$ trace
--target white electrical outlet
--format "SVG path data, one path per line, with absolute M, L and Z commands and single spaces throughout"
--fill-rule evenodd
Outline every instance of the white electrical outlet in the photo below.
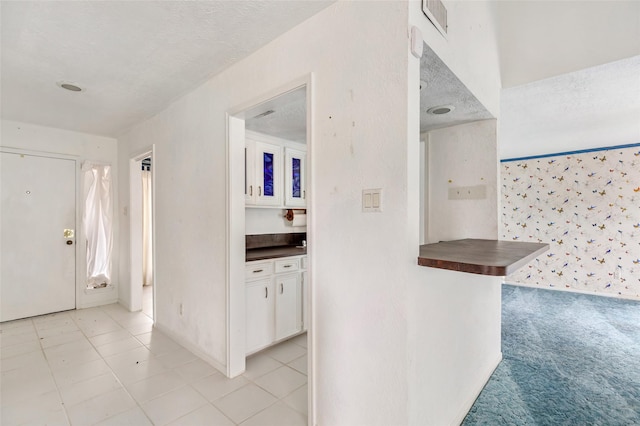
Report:
M 623 279 L 622 278 L 622 268 L 619 267 L 615 269 L 614 274 L 614 279 L 619 280 Z

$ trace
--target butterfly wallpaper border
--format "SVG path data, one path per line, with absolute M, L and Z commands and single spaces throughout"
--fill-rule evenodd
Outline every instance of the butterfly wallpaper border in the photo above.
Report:
M 602 148 L 593 150 L 501 161 L 502 206 L 501 239 L 513 241 L 549 242 L 550 250 L 504 280 L 510 283 L 604 294 L 640 300 L 640 143 L 621 147 Z

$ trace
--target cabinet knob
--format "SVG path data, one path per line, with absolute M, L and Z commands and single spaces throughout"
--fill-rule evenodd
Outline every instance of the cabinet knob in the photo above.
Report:
M 283 268 L 289 268 L 293 266 L 290 264 L 286 264 L 288 265 L 283 265 Z
M 261 186 L 258 186 L 258 196 L 262 196 Z
M 253 187 L 251 184 L 249 187 L 249 195 L 252 196 L 253 194 Z
M 265 287 L 265 298 L 268 298 L 268 289 L 269 288 Z
M 253 273 L 256 273 L 263 272 L 263 269 L 256 269 L 258 270 L 254 270 Z
M 280 286 L 280 293 L 283 294 L 283 283 L 281 283 Z

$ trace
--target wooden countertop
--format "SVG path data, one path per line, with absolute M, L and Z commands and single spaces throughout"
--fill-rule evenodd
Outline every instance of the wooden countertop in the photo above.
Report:
M 265 260 L 268 259 L 292 256 L 306 255 L 307 251 L 306 247 L 302 248 L 298 246 L 287 245 L 285 246 L 266 247 L 247 249 L 246 254 L 245 261 Z
M 442 242 L 420 246 L 420 253 L 418 259 L 418 265 L 470 273 L 495 276 L 507 276 L 549 249 L 549 245 L 544 243 L 537 243 L 474 239 L 459 240 Z

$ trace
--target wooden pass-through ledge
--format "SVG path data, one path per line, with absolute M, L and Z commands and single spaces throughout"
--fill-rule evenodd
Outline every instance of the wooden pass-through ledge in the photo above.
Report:
M 549 245 L 544 243 L 535 243 L 493 240 L 473 239 L 458 240 L 442 242 L 420 246 L 420 252 L 417 263 L 422 266 L 438 268 L 470 273 L 495 276 L 505 276 L 514 272 L 541 254 L 549 249 Z

